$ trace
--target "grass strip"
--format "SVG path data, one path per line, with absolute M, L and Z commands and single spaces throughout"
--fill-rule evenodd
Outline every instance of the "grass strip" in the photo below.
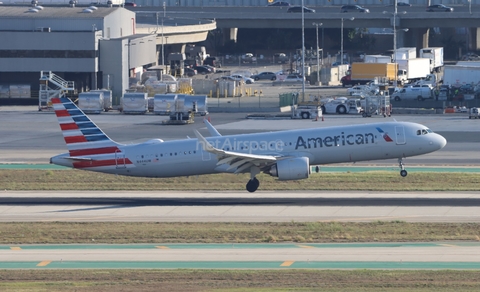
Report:
M 38 222 L 0 223 L 0 244 L 62 244 L 85 243 L 123 244 L 146 243 L 281 243 L 293 242 L 304 243 L 380 242 L 417 242 L 440 241 L 480 241 L 480 223 L 410 223 L 399 221 L 388 222 L 380 221 L 367 223 L 313 222 L 261 223 L 225 223 L 221 222 L 209 223 L 181 223 L 107 222 L 76 223 L 66 222 Z
M 279 291 L 324 291 L 337 292 L 341 291 L 376 292 L 384 291 L 399 292 L 411 291 L 434 292 L 438 291 L 451 292 L 480 290 L 480 271 L 406 271 L 398 270 L 386 271 L 364 270 L 343 271 L 317 270 L 282 270 L 278 271 L 248 270 L 20 270 L 0 270 L 0 290 L 5 292 L 16 291 L 99 291 L 106 292 L 129 291 L 240 291 L 258 291 L 262 292 Z
M 140 191 L 177 190 L 186 191 L 193 190 L 232 191 L 245 190 L 245 185 L 249 178 L 249 174 L 234 175 L 230 174 L 218 174 L 188 177 L 166 178 L 141 178 L 121 176 L 91 172 L 76 170 L 19 170 L 0 170 L 0 189 L 7 190 L 50 190 L 54 191 L 63 190 L 133 190 Z M 357 173 L 314 173 L 309 179 L 296 181 L 279 181 L 269 175 L 263 174 L 258 176 L 261 183 L 259 190 L 283 190 L 287 191 L 300 190 L 346 190 L 369 191 L 478 191 L 480 183 L 480 173 L 417 173 L 411 174 L 404 178 L 399 175 L 397 171 L 372 171 Z

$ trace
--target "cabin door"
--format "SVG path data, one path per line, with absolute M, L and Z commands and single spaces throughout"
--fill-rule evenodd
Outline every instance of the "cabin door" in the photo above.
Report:
M 402 126 L 395 126 L 396 142 L 397 145 L 401 145 L 406 144 L 406 141 L 404 127 Z

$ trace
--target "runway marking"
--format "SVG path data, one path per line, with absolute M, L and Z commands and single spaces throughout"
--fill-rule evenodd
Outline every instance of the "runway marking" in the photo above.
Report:
M 283 267 L 287 266 L 287 267 L 292 265 L 295 261 L 287 261 L 283 262 L 280 266 L 285 266 Z
M 165 246 L 155 246 L 156 248 L 161 249 L 169 249 L 169 247 Z
M 38 264 L 37 265 L 38 267 L 42 267 L 46 266 L 52 262 L 50 261 L 43 261 Z
M 21 250 L 21 247 L 15 246 L 10 247 L 11 250 Z
M 451 247 L 459 247 L 457 245 L 445 244 L 439 244 L 440 246 Z
M 297 245 L 298 247 L 305 248 L 316 248 L 314 246 L 302 245 Z

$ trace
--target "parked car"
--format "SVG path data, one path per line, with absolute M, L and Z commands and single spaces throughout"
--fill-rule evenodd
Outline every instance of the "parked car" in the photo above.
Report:
M 215 79 L 217 81 L 237 81 L 236 79 L 230 76 L 222 76 Z
M 412 5 L 412 4 L 405 2 L 397 2 L 397 6 L 406 7 L 411 7 Z M 391 5 L 387 5 L 390 6 L 394 6 L 394 4 L 389 4 Z
M 356 5 L 344 5 L 341 7 L 341 11 L 342 13 L 351 12 L 355 12 L 368 13 L 370 12 L 369 9 L 361 7 L 362 6 Z
M 288 8 L 287 12 L 290 13 L 301 13 L 302 11 L 302 6 L 292 6 Z M 307 7 L 303 6 L 303 12 L 306 13 L 315 13 L 315 10 Z
M 290 6 L 290 3 L 283 1 L 278 1 L 274 2 L 270 4 L 266 5 L 270 7 L 286 6 Z
M 189 67 L 185 67 L 184 70 L 184 75 L 188 76 L 189 77 L 193 77 L 191 76 L 197 75 L 197 70 L 194 69 Z
M 200 74 L 209 74 L 214 73 L 212 69 L 206 66 L 195 66 L 194 69 Z
M 291 75 L 287 75 L 286 78 L 279 83 L 277 84 L 286 84 L 290 85 L 297 84 L 301 84 L 303 83 L 305 79 L 303 76 L 296 74 L 289 74 Z M 276 85 L 277 82 L 273 82 L 272 86 L 273 85 Z
M 251 84 L 254 83 L 254 79 L 247 77 L 244 76 L 239 74 L 237 74 L 229 76 L 232 77 L 234 80 L 239 81 L 243 81 L 247 84 Z
M 270 80 L 275 81 L 277 78 L 275 73 L 273 72 L 262 72 L 260 73 L 255 75 L 249 76 L 256 81 L 261 80 Z
M 132 2 L 125 2 L 124 5 L 126 7 L 136 7 L 137 6 L 136 3 Z
M 442 4 L 434 4 L 436 5 L 431 5 L 426 8 L 426 11 L 429 12 L 439 12 L 437 11 L 444 12 L 453 12 L 454 10 L 454 8 L 446 6 Z

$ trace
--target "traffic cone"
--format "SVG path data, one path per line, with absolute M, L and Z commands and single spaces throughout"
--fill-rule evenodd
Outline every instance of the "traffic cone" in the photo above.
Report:
M 207 120 L 209 121 L 207 122 L 211 122 L 211 119 L 209 115 Z

